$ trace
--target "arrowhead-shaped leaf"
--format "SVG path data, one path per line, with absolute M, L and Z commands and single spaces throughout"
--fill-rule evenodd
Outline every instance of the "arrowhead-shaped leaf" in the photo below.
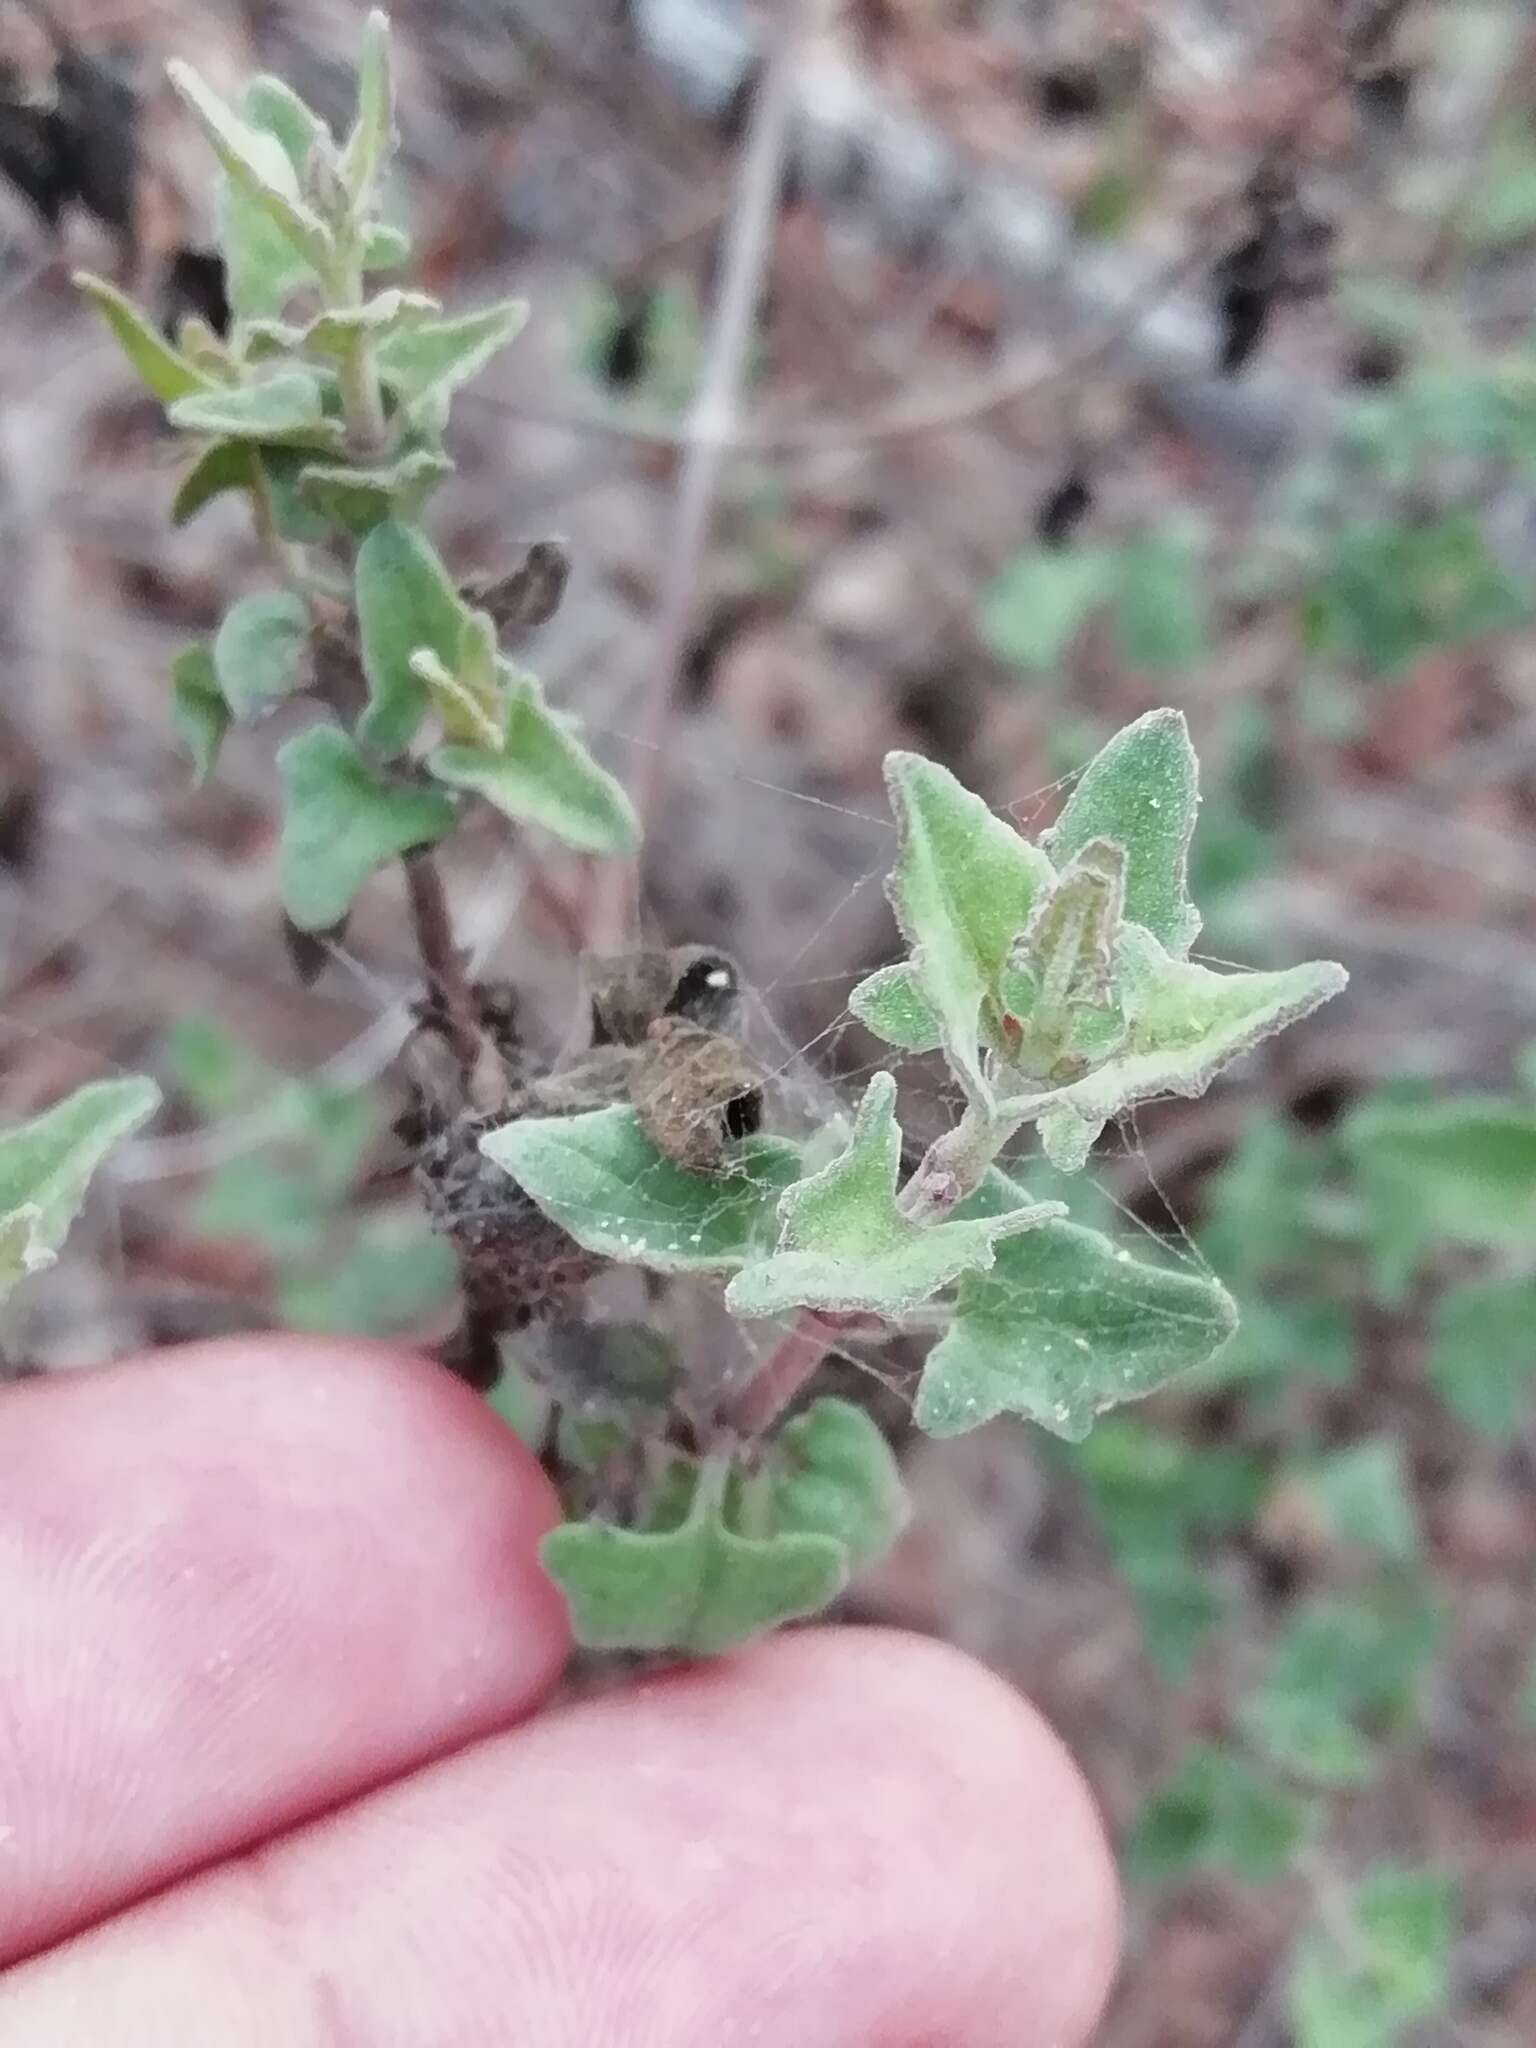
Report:
M 213 381 L 168 343 L 132 302 L 105 280 L 83 271 L 74 273 L 74 284 L 101 312 L 132 367 L 152 393 L 166 404 L 213 387 Z
M 900 928 L 913 950 L 912 966 L 922 995 L 940 1021 L 948 1061 L 984 1095 L 978 1046 L 984 1034 L 983 1005 L 995 989 L 1013 941 L 1026 925 L 1037 896 L 1054 878 L 1049 860 L 945 770 L 916 754 L 896 752 L 886 756 L 886 776 L 901 835 L 897 862 L 887 886 Z
M 320 374 L 299 368 L 288 368 L 248 384 L 203 390 L 174 402 L 168 409 L 172 423 L 187 433 L 341 452 L 345 438 L 341 423 L 324 415 Z
M 158 1087 L 145 1077 L 89 1083 L 29 1122 L 0 1133 L 0 1294 L 26 1273 L 51 1263 L 82 1205 L 91 1176 L 112 1146 L 147 1120 L 161 1101 Z
M 864 1410 L 844 1400 L 822 1397 L 780 1429 L 774 1447 L 778 1460 L 772 1475 L 772 1523 L 776 1532 L 809 1533 L 833 1537 L 844 1547 L 855 1569 L 876 1559 L 889 1549 L 909 1519 L 910 1506 L 895 1456 L 882 1432 Z
M 944 1040 L 938 1016 L 924 994 L 916 971 L 906 962 L 878 970 L 856 986 L 850 994 L 848 1006 L 852 1014 L 885 1042 L 919 1054 L 938 1049 Z
M 848 1554 L 842 1544 L 826 1535 L 793 1533 L 748 1538 L 727 1527 L 721 1476 L 704 1473 L 681 1525 L 666 1531 L 638 1532 L 595 1523 L 569 1523 L 551 1532 L 541 1544 L 541 1559 L 566 1596 L 576 1639 L 591 1648 L 674 1649 L 702 1656 L 725 1652 L 782 1623 L 823 1609 L 842 1589 L 848 1577 Z
M 458 669 L 462 631 L 469 612 L 437 554 L 419 530 L 390 519 L 376 526 L 359 547 L 356 565 L 356 600 L 370 701 L 358 728 L 363 742 L 388 758 L 407 747 L 427 709 L 429 691 L 410 661 L 415 650 L 428 648 L 450 674 Z
M 430 789 L 390 786 L 372 771 L 350 738 L 335 726 L 323 723 L 293 737 L 278 750 L 276 761 L 287 791 L 281 846 L 282 895 L 287 915 L 302 932 L 327 930 L 345 917 L 362 885 L 375 870 L 407 850 L 442 839 L 455 823 L 455 807 L 445 795 Z
M 562 1225 L 585 1249 L 612 1260 L 672 1274 L 732 1271 L 772 1241 L 775 1203 L 799 1172 L 799 1149 L 784 1140 L 762 1137 L 742 1139 L 732 1156 L 734 1171 L 721 1177 L 689 1174 L 663 1156 L 640 1129 L 633 1110 L 618 1106 L 571 1116 L 514 1120 L 481 1138 L 481 1151 L 516 1180 L 546 1214 Z
M 965 1272 L 990 1267 L 996 1240 L 1029 1229 L 1063 1211 L 1060 1204 L 1023 1205 L 1010 1212 L 920 1224 L 901 1213 L 896 1197 L 902 1135 L 895 1119 L 895 1081 L 882 1072 L 869 1083 L 847 1148 L 826 1168 L 789 1188 L 781 1199 L 779 1250 L 739 1273 L 726 1292 L 727 1307 L 741 1317 L 768 1316 L 798 1305 L 898 1316 L 916 1307 Z
M 946 1436 L 969 1430 L 1005 1412 L 1023 1415 L 1071 1441 L 1082 1438 L 1102 1410 L 1149 1393 L 1166 1381 L 1209 1360 L 1236 1328 L 1236 1309 L 1224 1289 L 1207 1275 L 1137 1260 L 1103 1234 L 1058 1218 L 998 1246 L 992 1271 L 962 1281 L 951 1328 L 928 1355 L 916 1403 L 914 1420 L 931 1435 Z M 966 1213 L 1001 1214 L 1026 1200 L 1022 1190 L 995 1171 L 965 1206 Z
M 212 656 L 206 647 L 197 644 L 182 651 L 172 665 L 173 721 L 177 734 L 193 759 L 196 783 L 203 783 L 211 771 L 232 717 L 218 682 Z
M 415 417 L 421 402 L 435 392 L 450 391 L 478 374 L 491 357 L 515 337 L 527 321 L 527 302 L 513 299 L 455 318 L 417 323 L 390 334 L 378 345 L 376 357 L 380 378 L 397 394 L 408 417 Z
M 474 791 L 514 821 L 540 825 L 571 845 L 590 853 L 617 855 L 633 852 L 639 844 L 639 823 L 622 786 L 595 761 L 563 721 L 549 711 L 535 678 L 502 662 L 499 667 L 507 701 L 505 734 L 500 750 L 453 744 L 438 748 L 429 759 L 430 772 L 442 782 Z
M 301 598 L 289 590 L 258 593 L 235 601 L 220 626 L 213 645 L 213 666 L 222 698 L 237 719 L 255 718 L 302 686 L 306 675 L 310 625 L 309 611 Z
M 1198 1097 L 1222 1067 L 1275 1032 L 1306 1015 L 1343 988 L 1348 977 L 1332 962 L 1315 962 L 1278 972 L 1219 973 L 1169 956 L 1142 928 L 1127 924 L 1121 934 L 1121 999 L 1128 1022 L 1124 1047 L 1084 1079 L 1035 1099 L 1026 1114 L 1069 1112 L 1095 1127 L 1139 1102 L 1168 1095 Z
M 338 168 L 342 187 L 355 203 L 366 197 L 394 144 L 394 101 L 390 62 L 388 16 L 376 8 L 365 20 L 358 78 L 356 117 L 341 152 Z
M 1124 846 L 1127 859 L 1124 916 L 1146 927 L 1177 959 L 1186 956 L 1202 922 L 1186 890 L 1188 855 L 1198 804 L 1198 766 L 1182 713 L 1168 709 L 1151 712 L 1114 736 L 1087 766 L 1059 820 L 1041 842 L 1057 865 L 1065 865 L 1093 839 L 1104 838 Z

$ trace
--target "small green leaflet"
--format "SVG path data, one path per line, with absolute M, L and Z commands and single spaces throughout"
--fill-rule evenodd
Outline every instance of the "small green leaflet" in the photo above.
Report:
M 1447 1288 L 1435 1305 L 1428 1373 L 1446 1406 L 1467 1426 L 1497 1438 L 1514 1438 L 1530 1411 L 1536 1391 L 1536 1278 L 1516 1280 L 1477 1277 Z
M 982 637 L 1000 659 L 1028 673 L 1048 672 L 1056 668 L 1089 617 L 1099 607 L 1108 592 L 1114 560 L 1109 551 L 1096 547 L 1075 546 L 1057 549 L 1039 547 L 1017 555 L 1007 563 L 982 597 L 979 620 Z
M 321 724 L 293 737 L 277 751 L 276 762 L 286 789 L 280 867 L 284 908 L 300 931 L 324 931 L 342 921 L 368 876 L 396 856 L 444 837 L 454 824 L 456 809 L 448 796 L 434 790 L 389 785 L 368 766 L 350 737 L 333 725 Z
M 342 149 L 338 167 L 341 186 L 354 203 L 366 198 L 394 143 L 394 98 L 390 64 L 388 16 L 376 8 L 366 18 L 359 66 L 356 116 Z
M 186 524 L 213 499 L 231 490 L 251 488 L 256 480 L 256 451 L 248 442 L 235 439 L 215 440 L 202 451 L 180 482 L 171 507 L 172 524 L 178 527 Z
M 661 1154 L 640 1129 L 633 1110 L 618 1106 L 571 1116 L 514 1120 L 481 1138 L 481 1151 L 516 1180 L 546 1214 L 564 1227 L 585 1249 L 609 1259 L 667 1273 L 730 1272 L 771 1242 L 775 1203 L 799 1172 L 799 1150 L 787 1141 L 765 1137 L 742 1139 L 733 1157 L 737 1170 L 716 1179 L 687 1173 Z
M 408 521 L 417 518 L 430 494 L 454 469 L 447 456 L 420 448 L 387 465 L 371 468 L 342 465 L 308 464 L 298 471 L 295 487 L 300 498 L 325 518 L 339 523 L 358 536 L 365 535 L 387 518 Z
M 942 1025 L 924 994 L 917 972 L 905 962 L 876 971 L 853 989 L 849 998 L 849 1011 L 881 1039 L 904 1050 L 920 1053 L 937 1050 L 943 1042 Z
M 128 361 L 150 391 L 165 404 L 190 395 L 215 388 L 214 383 L 165 340 L 131 301 L 106 281 L 86 271 L 74 272 L 73 283 L 101 312 Z
M 1101 1233 L 1058 1218 L 998 1246 L 992 1270 L 962 1281 L 951 1326 L 927 1358 L 913 1414 L 919 1426 L 933 1436 L 957 1435 L 1006 1412 L 1023 1415 L 1062 1437 L 1082 1439 L 1102 1410 L 1149 1393 L 1166 1381 L 1209 1360 L 1236 1329 L 1236 1307 L 1212 1277 L 1136 1260 Z M 1005 1214 L 1027 1200 L 1022 1189 L 994 1170 L 960 1214 Z
M 334 254 L 331 238 L 322 221 L 300 198 L 298 176 L 289 155 L 277 138 L 243 119 L 227 106 L 187 64 L 176 59 L 167 65 L 167 77 L 201 127 L 233 187 L 265 216 L 306 263 L 324 274 Z
M 898 858 L 886 887 L 899 925 L 912 950 L 912 965 L 922 997 L 940 1021 L 949 1062 L 982 1098 L 986 1093 L 979 1057 L 984 1002 L 992 996 L 1014 940 L 1024 928 L 1037 897 L 1054 880 L 1050 861 L 944 769 L 913 753 L 893 752 L 886 757 L 885 772 L 900 835 Z
M 741 1536 L 726 1524 L 728 1467 L 708 1464 L 701 1472 L 685 1516 L 677 1527 L 661 1531 L 632 1531 L 594 1522 L 566 1524 L 547 1535 L 540 1548 L 544 1565 L 565 1594 L 577 1640 L 593 1648 L 671 1649 L 702 1656 L 723 1653 L 786 1621 L 820 1611 L 839 1593 L 848 1578 L 848 1552 L 834 1537 L 810 1532 Z
M 411 741 L 427 709 L 429 691 L 410 661 L 414 651 L 427 647 L 451 674 L 458 669 L 462 629 L 469 612 L 435 550 L 417 529 L 387 519 L 369 533 L 358 551 L 355 576 L 363 662 L 371 699 L 358 728 L 362 743 L 388 757 L 400 753 Z
M 1187 869 L 1198 804 L 1198 765 L 1182 712 L 1165 709 L 1149 713 L 1114 736 L 1086 767 L 1056 824 L 1041 841 L 1054 862 L 1063 866 L 1095 838 L 1123 845 L 1127 860 L 1124 917 L 1146 927 L 1176 959 L 1186 957 L 1202 920 L 1188 894 Z
M 507 706 L 504 740 L 499 751 L 463 745 L 445 745 L 430 755 L 428 767 L 437 780 L 473 791 L 514 821 L 539 825 L 583 852 L 612 855 L 633 853 L 639 845 L 639 824 L 623 787 L 597 763 L 559 717 L 549 711 L 535 678 L 504 663 L 499 665 Z
M 255 719 L 301 687 L 308 671 L 310 616 L 305 602 L 292 591 L 271 591 L 238 599 L 226 614 L 215 637 L 212 659 L 218 687 L 231 713 L 241 720 Z
M 1199 585 L 1197 551 L 1191 538 L 1163 533 L 1149 533 L 1125 543 L 1118 553 L 1114 571 L 1117 631 L 1124 659 L 1131 667 L 1162 670 L 1183 669 L 1195 665 L 1207 650 L 1206 612 Z
M 878 1073 L 870 1080 L 847 1147 L 831 1164 L 786 1191 L 779 1205 L 779 1250 L 740 1272 L 727 1290 L 726 1305 L 739 1317 L 767 1316 L 799 1305 L 901 1316 L 965 1273 L 990 1267 L 997 1242 L 1064 1213 L 1062 1204 L 1030 1204 L 922 1225 L 902 1214 L 896 1199 L 902 1137 L 895 1115 L 895 1081 L 888 1073 Z
M 895 1456 L 881 1431 L 864 1410 L 844 1400 L 822 1397 L 785 1425 L 777 1435 L 772 1473 L 772 1518 L 774 1530 L 829 1535 L 842 1544 L 855 1569 L 875 1560 L 888 1550 L 908 1521 L 910 1507 Z
M 1459 1887 L 1449 1870 L 1377 1864 L 1339 1905 L 1326 1926 L 1319 1925 L 1300 1940 L 1292 1968 L 1289 2003 L 1296 2048 L 1399 2048 L 1416 2024 L 1444 2009 L 1453 1994 L 1453 1954 L 1460 1915 Z
M 203 783 L 212 769 L 231 720 L 230 710 L 220 689 L 212 655 L 206 647 L 197 644 L 182 651 L 172 664 L 173 718 L 175 730 L 193 760 L 196 783 Z
M 159 1105 L 160 1091 L 150 1079 L 137 1077 L 90 1083 L 25 1124 L 0 1131 L 0 1295 L 26 1273 L 51 1264 L 84 1200 L 90 1178 L 112 1147 L 146 1121 Z
M 1310 1804 L 1235 1749 L 1197 1740 L 1187 1748 L 1172 1771 L 1152 1793 L 1136 1820 L 1124 1849 L 1125 1872 L 1134 1884 L 1154 1884 L 1177 1880 L 1198 1869 L 1226 1869 L 1245 1884 L 1264 1885 L 1286 1877 L 1314 1819 Z

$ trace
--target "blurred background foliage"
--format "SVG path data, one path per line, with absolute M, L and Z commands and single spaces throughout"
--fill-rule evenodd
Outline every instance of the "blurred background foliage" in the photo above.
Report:
M 840 1365 L 902 1445 L 918 1516 L 898 1554 L 854 1590 L 847 1611 L 950 1635 L 1038 1698 L 1087 1768 L 1121 1842 L 1131 1897 L 1127 1963 L 1104 2048 L 1520 2048 L 1536 2037 L 1536 428 L 1536 27 L 1521 0 L 779 0 L 400 0 L 402 191 L 431 288 L 468 302 L 525 292 L 531 328 L 465 408 L 438 536 L 466 575 L 560 533 L 575 562 L 570 599 L 527 657 L 629 776 L 700 389 L 710 378 L 752 80 L 778 34 L 798 31 L 771 252 L 683 645 L 645 894 L 656 937 L 730 944 L 754 985 L 752 1035 L 787 1117 L 865 1074 L 878 1056 L 843 1008 L 848 988 L 892 951 L 881 753 L 920 745 L 1032 828 L 1108 733 L 1158 701 L 1187 711 L 1205 775 L 1195 874 L 1206 956 L 1273 965 L 1323 951 L 1350 965 L 1350 994 L 1197 1102 L 1149 1107 L 1069 1193 L 1079 1215 L 1214 1267 L 1241 1301 L 1243 1330 L 1212 1369 L 1066 1448 L 1007 1425 L 952 1445 L 907 1441 L 900 1353 Z M 340 112 L 362 7 L 57 1 L 57 35 L 27 6 L 0 9 L 0 1116 L 19 1116 L 119 1064 L 156 1072 L 172 1110 L 128 1149 L 46 1293 L 27 1285 L 6 1335 L 13 1364 L 78 1365 L 133 1345 L 273 1323 L 439 1340 L 454 1319 L 452 1266 L 412 1202 L 391 1128 L 411 971 L 400 906 L 381 883 L 338 952 L 292 963 L 275 920 L 272 733 L 232 734 L 216 790 L 190 787 L 166 713 L 168 659 L 257 575 L 258 549 L 222 506 L 172 531 L 170 442 L 66 287 L 73 263 L 112 269 L 173 319 L 220 309 L 202 157 L 158 81 L 165 56 L 187 55 L 223 89 L 261 65 Z M 450 880 L 476 965 L 511 984 L 530 1044 L 558 1046 L 569 1021 L 587 875 L 546 845 L 469 844 Z M 935 1127 L 941 1076 L 903 1069 L 907 1128 Z

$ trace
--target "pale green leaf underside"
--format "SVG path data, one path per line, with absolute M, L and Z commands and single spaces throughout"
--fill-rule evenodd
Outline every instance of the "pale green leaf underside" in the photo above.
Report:
M 1092 840 L 1103 837 L 1124 847 L 1127 857 L 1124 917 L 1145 927 L 1177 958 L 1185 957 L 1202 923 L 1187 891 L 1187 859 L 1198 807 L 1198 767 L 1182 712 L 1165 709 L 1149 713 L 1114 736 L 1087 766 L 1059 820 L 1042 842 L 1054 862 L 1063 867 Z
M 731 1271 L 771 1242 L 775 1203 L 799 1171 L 799 1150 L 787 1141 L 766 1137 L 743 1139 L 733 1155 L 734 1172 L 718 1178 L 689 1174 L 661 1154 L 639 1127 L 632 1109 L 616 1106 L 573 1116 L 515 1120 L 483 1136 L 480 1150 L 516 1180 L 540 1207 L 586 1249 L 608 1259 L 670 1273 Z
M 363 742 L 388 757 L 401 751 L 413 737 L 429 704 L 426 686 L 411 665 L 411 654 L 427 647 L 450 673 L 456 672 L 467 609 L 436 552 L 418 530 L 388 519 L 370 532 L 358 551 L 355 575 L 363 664 L 371 698 L 358 728 Z
M 52 1261 L 83 1201 L 91 1177 L 111 1147 L 146 1121 L 160 1103 L 160 1090 L 147 1078 L 136 1077 L 89 1083 L 26 1124 L 0 1131 L 0 1230 L 6 1245 L 4 1257 L 13 1279 Z
M 846 1401 L 822 1397 L 785 1425 L 775 1441 L 778 1464 L 773 1476 L 772 1515 L 774 1531 L 830 1536 L 843 1545 L 855 1569 L 876 1559 L 889 1549 L 908 1521 L 910 1508 L 897 1461 L 883 1433 L 864 1410 Z
M 386 336 L 375 351 L 381 380 L 398 395 L 408 414 L 433 392 L 452 389 L 476 376 L 493 355 L 515 338 L 527 320 L 528 307 L 524 300 L 507 300 L 475 312 L 443 320 L 416 322 Z
M 310 622 L 308 608 L 300 597 L 289 591 L 255 593 L 237 600 L 225 615 L 216 635 L 212 653 L 214 672 L 225 703 L 238 719 L 253 719 L 299 688 L 306 678 Z
M 326 931 L 344 918 L 359 890 L 375 870 L 408 849 L 440 840 L 454 825 L 456 810 L 448 796 L 433 790 L 390 786 L 373 772 L 346 733 L 328 724 L 315 726 L 286 742 L 275 758 L 287 791 L 279 866 L 284 906 L 292 922 L 304 931 Z
M 340 453 L 346 439 L 340 422 L 325 416 L 318 374 L 295 368 L 277 371 L 259 381 L 243 385 L 207 389 L 176 401 L 168 410 L 172 423 L 187 433 L 312 448 L 325 452 Z
M 1031 1228 L 1061 1211 L 1061 1204 L 1025 1205 L 1011 1213 L 919 1224 L 902 1214 L 895 1199 L 902 1137 L 895 1116 L 895 1082 L 883 1072 L 869 1083 L 847 1148 L 831 1164 L 788 1189 L 779 1204 L 780 1238 L 776 1252 L 739 1273 L 726 1292 L 727 1306 L 739 1317 L 767 1316 L 797 1305 L 899 1316 L 920 1304 L 965 1272 L 990 1266 L 996 1240 Z
M 387 15 L 375 8 L 366 18 L 360 59 L 355 120 L 340 153 L 338 169 L 342 186 L 355 202 L 366 196 L 390 150 L 394 139 L 394 100 L 389 51 L 389 27 Z
M 253 195 L 234 179 L 224 177 L 220 199 L 220 243 L 224 255 L 230 304 L 241 322 L 279 315 L 295 292 L 319 283 L 318 269 Z M 297 182 L 316 142 L 329 140 L 318 119 L 281 80 L 262 74 L 251 81 L 240 99 L 240 117 L 280 147 Z
M 1021 1415 L 1072 1441 L 1085 1437 L 1097 1413 L 1142 1395 L 1210 1359 L 1237 1327 L 1234 1304 L 1219 1283 L 1204 1274 L 1136 1260 L 1101 1233 L 1058 1218 L 998 1246 L 992 1271 L 962 1281 L 951 1327 L 927 1358 L 915 1408 L 916 1423 L 935 1437 L 962 1433 L 1006 1412 Z M 998 1214 L 1027 1199 L 1017 1186 L 995 1171 L 965 1207 Z
M 191 67 L 176 59 L 166 66 L 169 79 L 198 122 L 232 184 L 265 215 L 308 264 L 323 272 L 332 254 L 331 239 L 323 224 L 300 197 L 298 177 L 289 154 L 276 137 L 245 120 L 213 93 Z
M 897 862 L 887 886 L 900 928 L 913 950 L 912 963 L 922 995 L 940 1021 L 949 1062 L 984 1093 L 978 1054 L 983 999 L 996 983 L 1014 939 L 1025 926 L 1037 895 L 1053 879 L 1049 860 L 944 769 L 915 754 L 895 752 L 886 756 L 886 777 L 901 836 Z
M 541 1545 L 541 1561 L 565 1594 L 577 1640 L 592 1648 L 673 1649 L 703 1656 L 724 1653 L 785 1622 L 820 1611 L 841 1591 L 848 1577 L 848 1552 L 831 1537 L 809 1533 L 747 1539 L 729 1529 L 701 1485 L 685 1522 L 667 1533 L 642 1533 L 595 1523 L 570 1523 L 549 1533 Z
M 442 746 L 429 757 L 429 770 L 440 781 L 473 791 L 514 821 L 539 825 L 581 851 L 612 856 L 634 852 L 639 844 L 639 824 L 624 788 L 593 759 L 579 739 L 548 708 L 535 678 L 501 663 L 501 677 L 508 696 L 507 723 L 502 751 L 456 744 Z

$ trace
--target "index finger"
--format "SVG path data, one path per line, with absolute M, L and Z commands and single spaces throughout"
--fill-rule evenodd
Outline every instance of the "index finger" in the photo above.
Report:
M 556 1678 L 569 1645 L 562 1601 L 537 1564 L 537 1538 L 559 1518 L 553 1490 L 522 1446 L 481 1400 L 429 1362 L 378 1344 L 258 1337 L 193 1346 L 148 1363 L 19 1384 L 0 1398 L 0 1967 L 177 1877 L 527 1713 Z

